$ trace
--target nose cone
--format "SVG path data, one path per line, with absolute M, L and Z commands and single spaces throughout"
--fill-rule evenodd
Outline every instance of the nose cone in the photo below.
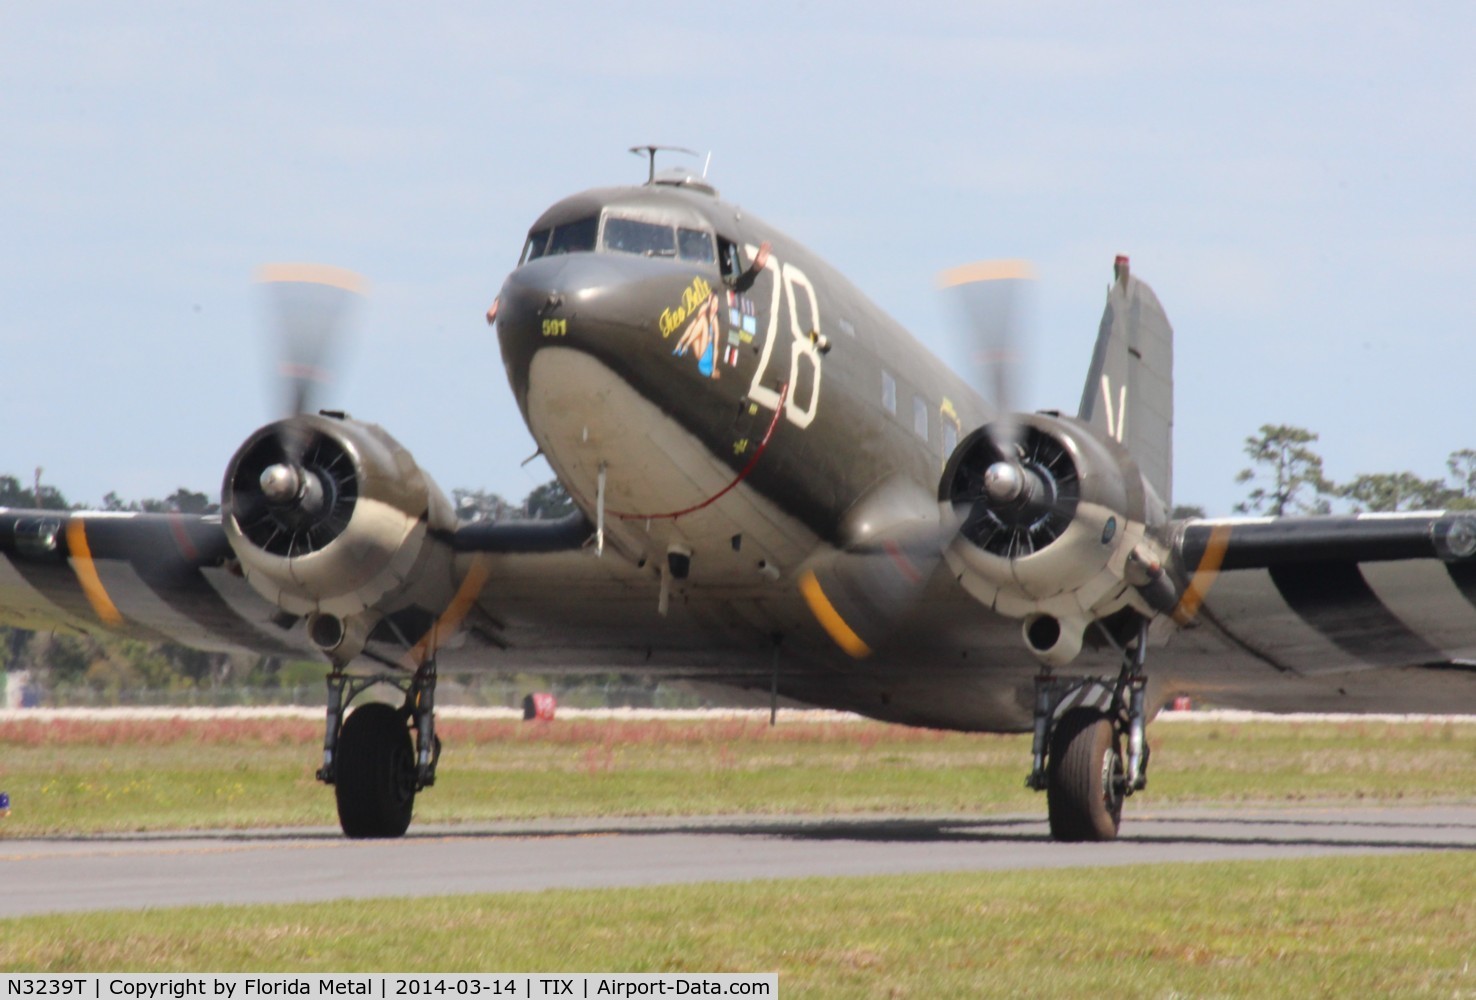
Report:
M 570 348 L 586 352 L 627 373 L 646 355 L 669 355 L 657 322 L 664 306 L 681 299 L 682 288 L 692 280 L 690 269 L 668 262 L 627 255 L 596 253 L 577 253 L 539 258 L 510 273 L 500 291 L 496 324 L 503 360 L 517 398 L 524 399 L 532 356 L 543 347 Z
M 591 327 L 629 320 L 617 306 L 625 280 L 618 263 L 601 254 L 579 253 L 540 258 L 521 267 L 508 276 L 499 295 L 497 330 L 505 361 L 511 366 L 545 344 L 560 346 L 582 346 L 596 331 Z
M 587 318 L 603 318 L 609 294 L 629 281 L 618 260 L 602 254 L 577 253 L 544 257 L 528 263 L 509 274 L 499 296 L 498 331 L 501 338 L 569 336 L 569 333 L 556 333 L 557 324 L 552 322 L 546 331 L 543 320 L 574 319 L 582 314 Z

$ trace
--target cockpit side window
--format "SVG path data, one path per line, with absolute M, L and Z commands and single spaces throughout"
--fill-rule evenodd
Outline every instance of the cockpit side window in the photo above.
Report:
M 716 259 L 711 234 L 706 231 L 679 227 L 677 231 L 679 257 L 684 260 L 706 263 L 714 263 Z
M 530 232 L 519 264 L 526 263 L 544 255 L 547 249 L 551 228 Z
M 725 280 L 730 284 L 735 283 L 744 272 L 745 268 L 740 250 L 736 244 L 720 235 L 718 238 L 720 267 Z
M 656 224 L 633 219 L 610 216 L 605 221 L 603 243 L 606 250 L 649 256 L 675 257 L 677 252 L 675 233 L 672 226 Z
M 527 263 L 542 256 L 594 250 L 598 225 L 598 217 L 590 217 L 531 232 L 525 245 L 521 263 Z

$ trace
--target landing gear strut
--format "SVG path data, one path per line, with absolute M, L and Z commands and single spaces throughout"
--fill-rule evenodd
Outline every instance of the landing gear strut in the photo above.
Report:
M 1043 672 L 1035 681 L 1033 768 L 1026 782 L 1031 789 L 1047 792 L 1048 814 L 1052 836 L 1061 841 L 1110 841 L 1118 835 L 1123 800 L 1146 787 L 1149 752 L 1146 740 L 1146 679 L 1147 623 L 1142 623 L 1134 645 L 1122 650 L 1123 664 L 1117 679 L 1087 677 L 1059 678 Z M 1126 758 L 1123 754 L 1124 738 L 1129 746 Z
M 441 746 L 435 733 L 434 702 L 437 669 L 432 658 L 410 678 L 390 675 L 351 678 L 337 668 L 327 677 L 327 706 L 322 767 L 317 771 L 317 780 L 335 787 L 338 814 L 344 834 L 352 838 L 385 838 L 402 836 L 409 827 L 416 793 L 434 784 Z M 388 683 L 405 693 L 404 705 L 398 709 L 383 703 L 364 703 L 345 719 L 346 706 L 365 690 L 378 683 Z M 412 747 L 411 730 L 416 734 Z

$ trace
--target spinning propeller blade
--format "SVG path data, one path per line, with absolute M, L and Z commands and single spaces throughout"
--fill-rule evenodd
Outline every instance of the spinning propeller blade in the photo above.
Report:
M 1002 453 L 1011 452 L 1018 441 L 1018 429 L 1012 417 L 1018 411 L 1027 347 L 1026 329 L 1031 319 L 1035 272 L 1028 260 L 998 260 L 978 262 L 943 271 L 936 281 L 960 317 L 969 365 L 967 378 L 997 409 L 991 434 Z
M 350 462 L 333 441 L 314 431 L 309 422 L 299 418 L 316 412 L 332 379 L 333 364 L 367 288 L 361 276 L 336 267 L 313 264 L 267 264 L 255 273 L 276 339 L 284 419 L 257 440 L 223 491 L 243 532 L 267 552 L 291 556 L 312 551 L 343 530 L 357 493 Z
M 325 264 L 265 264 L 257 270 L 255 280 L 261 287 L 278 340 L 279 372 L 282 380 L 283 406 L 286 415 L 317 411 L 325 387 L 331 382 L 336 351 L 343 341 L 366 291 L 365 279 L 353 272 Z

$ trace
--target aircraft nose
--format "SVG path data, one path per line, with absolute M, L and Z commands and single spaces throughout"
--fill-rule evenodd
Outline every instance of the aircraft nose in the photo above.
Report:
M 532 355 L 545 348 L 571 348 L 607 358 L 630 357 L 649 347 L 651 323 L 649 302 L 643 306 L 639 273 L 632 273 L 632 265 L 643 263 L 641 258 L 625 260 L 593 252 L 541 257 L 522 266 L 507 276 L 498 298 L 496 328 L 504 364 L 516 393 L 524 389 Z
M 561 306 L 565 298 L 566 289 L 556 279 L 561 276 L 562 266 L 561 262 L 557 267 L 540 269 L 549 273 L 537 276 L 544 280 L 533 280 L 521 270 L 510 276 L 499 296 L 500 307 L 499 318 L 502 324 L 525 322 L 531 316 L 540 316 Z
M 498 296 L 497 326 L 500 337 L 541 337 L 542 320 L 561 309 L 573 291 L 564 280 L 566 257 L 559 257 L 534 261 L 512 272 L 506 280 Z
M 618 270 L 602 255 L 580 253 L 545 257 L 528 263 L 509 275 L 499 296 L 497 323 L 500 336 L 535 339 L 566 337 L 572 333 L 570 321 L 582 313 L 588 315 L 602 310 L 602 301 L 620 281 Z
M 672 352 L 657 321 L 675 303 L 680 304 L 694 278 L 689 268 L 628 254 L 575 253 L 540 258 L 524 265 L 508 276 L 500 293 L 496 324 L 504 361 L 513 373 L 521 371 L 533 354 L 546 347 L 570 348 L 625 363 L 644 355 L 668 356 Z

